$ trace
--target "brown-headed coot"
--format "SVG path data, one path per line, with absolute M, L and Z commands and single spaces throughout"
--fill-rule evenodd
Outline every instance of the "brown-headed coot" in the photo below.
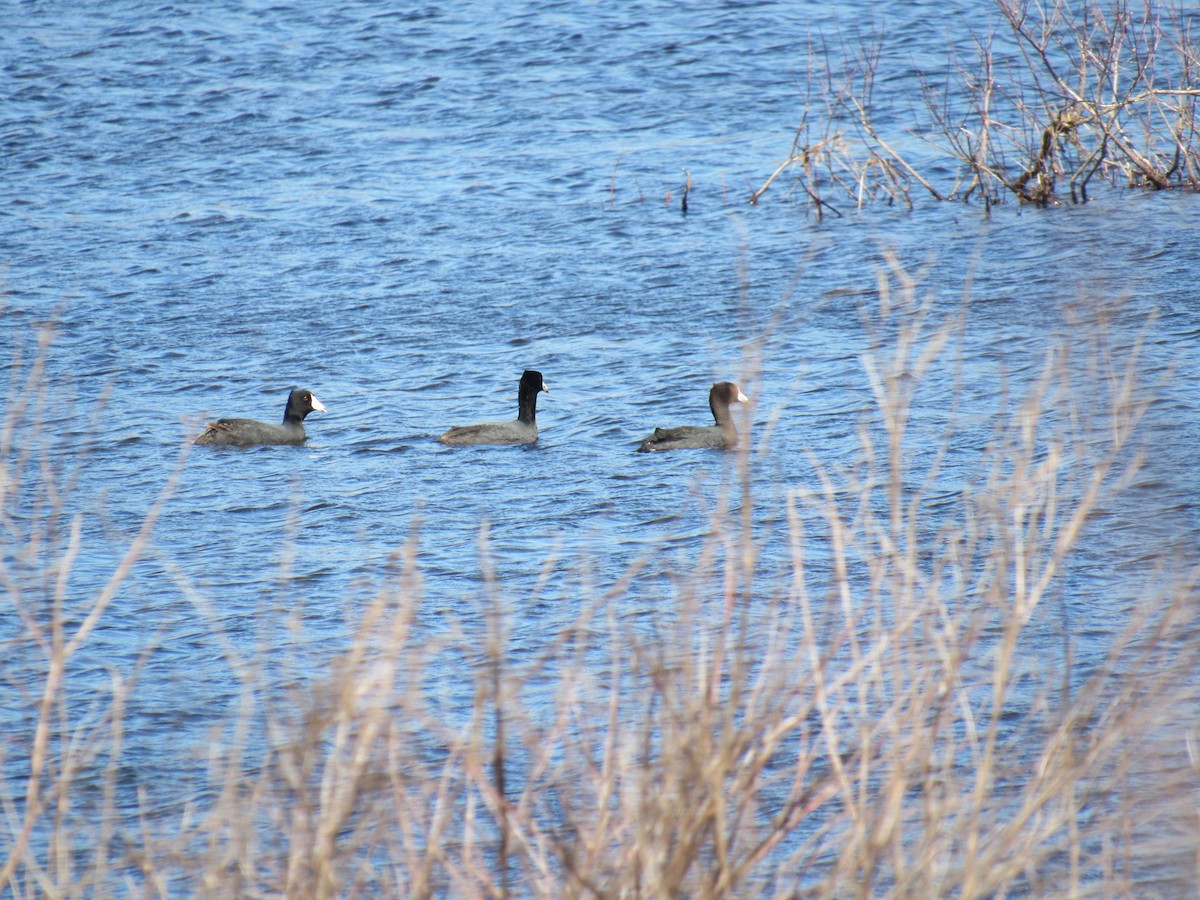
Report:
M 525 370 L 519 382 L 518 399 L 519 414 L 517 420 L 452 427 L 438 438 L 441 443 L 452 445 L 522 444 L 536 442 L 538 435 L 536 420 L 536 402 L 538 392 L 549 390 L 540 371 Z
M 291 391 L 286 406 L 282 424 L 276 425 L 245 418 L 223 418 L 207 424 L 205 430 L 198 435 L 193 443 L 202 445 L 247 446 L 275 444 L 302 444 L 307 439 L 303 423 L 306 416 L 314 410 L 325 413 L 326 409 L 310 390 L 297 389 Z
M 709 394 L 709 403 L 716 424 L 709 426 L 684 426 L 669 428 L 656 428 L 653 434 L 644 439 L 637 449 L 641 452 L 650 452 L 680 449 L 733 449 L 737 446 L 738 436 L 729 407 L 732 402 L 748 402 L 748 398 L 743 394 L 737 385 L 731 382 L 720 382 L 713 385 Z

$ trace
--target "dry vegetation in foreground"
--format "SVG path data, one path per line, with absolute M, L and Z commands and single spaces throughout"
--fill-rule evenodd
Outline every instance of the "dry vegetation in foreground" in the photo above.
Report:
M 986 33 L 972 35 L 970 48 L 948 46 L 946 72 L 928 72 L 923 87 L 923 112 L 915 112 L 898 132 L 880 125 L 874 90 L 889 51 L 883 34 L 838 44 L 823 42 L 810 49 L 804 113 L 788 157 L 750 198 L 754 204 L 785 171 L 819 217 L 847 203 L 858 206 L 877 201 L 913 206 L 914 192 L 939 200 L 976 201 L 988 207 L 1007 198 L 1038 205 L 1086 202 L 1093 183 L 1156 189 L 1200 189 L 1200 139 L 1196 120 L 1200 50 L 1191 33 L 1192 14 L 1181 5 L 1102 0 L 1068 3 L 1063 0 L 993 0 L 999 19 Z
M 1073 323 L 1026 387 L 1002 400 L 974 482 L 946 489 L 939 461 L 914 462 L 913 392 L 947 357 L 959 323 L 939 320 L 913 284 L 893 272 L 868 317 L 873 344 L 865 366 L 876 399 L 851 466 L 822 464 L 787 494 L 774 528 L 750 523 L 753 457 L 745 451 L 703 542 L 650 619 L 625 614 L 625 582 L 587 589 L 581 573 L 546 569 L 579 604 L 579 617 L 530 660 L 516 661 L 506 649 L 513 617 L 503 584 L 490 579 L 478 620 L 432 637 L 424 624 L 420 537 L 398 548 L 370 603 L 353 609 L 346 652 L 289 689 L 267 675 L 303 666 L 266 641 L 252 659 L 223 644 L 240 700 L 211 734 L 201 788 L 169 805 L 123 756 L 127 707 L 150 676 L 114 668 L 109 690 L 80 697 L 71 677 L 74 655 L 106 627 L 127 575 L 147 546 L 157 507 L 99 594 L 75 596 L 68 577 L 80 550 L 80 517 L 71 492 L 88 459 L 44 424 L 49 386 L 37 360 L 13 365 L 0 440 L 0 512 L 7 541 L 2 560 L 6 717 L 0 821 L 0 892 L 13 897 L 177 896 L 932 897 L 1185 895 L 1196 888 L 1195 812 L 1196 564 L 1142 549 L 1121 624 L 1078 660 L 1071 623 L 1090 609 L 1072 575 L 1089 527 L 1139 475 L 1147 399 L 1138 384 L 1139 346 L 1117 346 L 1101 316 Z M 450 676 L 474 699 L 454 708 L 437 682 Z M 195 748 L 163 748 L 165 765 L 193 766 Z M 221 625 L 196 595 L 195 613 Z M 657 559 L 626 577 L 647 578 Z

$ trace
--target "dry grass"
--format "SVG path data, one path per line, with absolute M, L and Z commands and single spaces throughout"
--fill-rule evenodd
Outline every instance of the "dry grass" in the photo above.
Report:
M 142 551 L 159 506 L 99 594 L 78 599 L 63 587 L 79 548 L 78 513 L 68 515 L 72 475 L 59 473 L 55 441 L 37 412 L 48 388 L 38 359 L 14 365 L 0 446 L 6 620 L 11 621 L 5 691 L 28 704 L 20 740 L 6 742 L 0 885 L 12 897 L 149 896 L 933 897 L 1182 895 L 1196 889 L 1194 717 L 1197 652 L 1194 561 L 1145 547 L 1127 597 L 1104 597 L 1106 611 L 1124 610 L 1100 652 L 1079 653 L 1075 631 L 1089 602 L 1077 577 L 1095 530 L 1143 467 L 1142 425 L 1151 400 L 1139 383 L 1140 346 L 1119 341 L 1103 315 L 1078 320 L 1048 352 L 1038 376 L 1005 389 L 969 483 L 943 484 L 952 435 L 938 449 L 914 422 L 922 381 L 937 367 L 952 366 L 961 320 L 941 318 L 899 267 L 881 276 L 878 302 L 864 314 L 872 343 L 864 368 L 875 398 L 852 460 L 814 466 L 784 493 L 777 516 L 753 522 L 755 448 L 746 449 L 711 513 L 711 535 L 685 556 L 651 556 L 613 585 L 548 560 L 543 578 L 581 601 L 578 618 L 531 658 L 508 652 L 513 615 L 502 582 L 490 575 L 477 619 L 432 636 L 423 625 L 420 528 L 396 550 L 370 601 L 353 613 L 346 650 L 316 673 L 267 641 L 251 656 L 221 643 L 242 700 L 211 733 L 203 789 L 161 807 L 144 788 L 133 804 L 121 767 L 125 709 L 139 673 L 117 671 L 83 717 L 69 695 L 72 654 L 106 625 L 105 610 Z M 629 616 L 623 602 L 632 580 L 662 579 L 662 598 L 652 616 Z M 178 576 L 175 585 L 219 629 L 206 600 Z M 488 575 L 492 555 L 483 529 L 479 556 Z M 443 680 L 452 677 L 466 702 L 455 704 Z M 271 625 L 300 630 L 300 616 Z

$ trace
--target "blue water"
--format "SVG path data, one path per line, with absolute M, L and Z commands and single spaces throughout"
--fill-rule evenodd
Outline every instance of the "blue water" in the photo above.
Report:
M 432 3 L 402 8 L 350 0 L 340 3 L 163 5 L 25 2 L 0 6 L 0 66 L 6 86 L 0 114 L 0 365 L 32 358 L 35 322 L 54 320 L 46 430 L 64 473 L 87 452 L 70 508 L 87 512 L 71 588 L 84 598 L 103 584 L 201 423 L 218 414 L 277 420 L 291 386 L 310 387 L 329 409 L 310 416 L 305 447 L 188 452 L 148 550 L 79 660 L 81 695 L 153 650 L 130 712 L 132 758 L 148 770 L 171 766 L 165 736 L 197 740 L 239 694 L 217 635 L 251 655 L 265 645 L 327 657 L 348 638 L 348 617 L 380 580 L 390 554 L 416 535 L 429 634 L 482 617 L 480 523 L 511 610 L 514 645 L 533 653 L 577 615 L 586 579 L 600 592 L 660 544 L 676 551 L 622 593 L 630 617 L 660 609 L 672 596 L 662 573 L 695 546 L 733 464 L 716 454 L 635 454 L 636 442 L 656 426 L 706 422 L 708 385 L 733 378 L 752 398 L 757 535 L 771 567 L 789 559 L 780 506 L 789 489 L 814 486 L 814 460 L 835 471 L 852 460 L 862 415 L 873 406 L 864 324 L 890 251 L 914 274 L 939 317 L 965 312 L 966 326 L 917 393 L 911 449 L 920 471 L 934 456 L 955 408 L 952 448 L 941 475 L 948 498 L 972 481 L 1007 379 L 1033 380 L 1053 337 L 1072 328 L 1066 308 L 1113 306 L 1112 342 L 1146 341 L 1139 369 L 1159 390 L 1147 484 L 1116 529 L 1083 548 L 1098 557 L 1153 539 L 1194 549 L 1197 480 L 1189 456 L 1200 435 L 1196 400 L 1199 248 L 1193 195 L 1102 192 L 1089 205 L 1038 210 L 951 205 L 840 207 L 818 221 L 786 176 L 753 207 L 745 201 L 787 155 L 802 112 L 809 40 L 887 23 L 879 122 L 901 136 L 920 91 L 914 73 L 939 65 L 947 34 L 990 21 L 974 4 L 864 3 Z M 545 373 L 536 447 L 447 449 L 433 440 L 449 425 L 515 416 L 516 382 L 525 367 Z M 1117 630 L 1132 588 L 1119 570 L 1076 603 Z M 264 612 L 302 619 L 303 636 L 261 633 Z M 24 740 L 28 709 L 11 713 L 9 753 Z M 1 691 L 16 691 L 24 670 L 15 662 Z M 20 662 L 36 655 L 25 644 L 7 655 Z M 6 610 L 5 639 L 18 628 Z

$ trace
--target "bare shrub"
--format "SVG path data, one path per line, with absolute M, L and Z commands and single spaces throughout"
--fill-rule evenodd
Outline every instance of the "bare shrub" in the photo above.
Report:
M 859 206 L 879 199 L 911 205 L 914 189 L 940 200 L 981 200 L 987 207 L 1007 197 L 1038 205 L 1086 201 L 1094 182 L 1150 189 L 1200 188 L 1200 147 L 1196 127 L 1198 51 L 1191 30 L 1191 18 L 1182 7 L 1159 4 L 1132 5 L 1120 0 L 1077 4 L 1056 0 L 994 0 L 998 20 L 971 34 L 969 48 L 949 44 L 946 70 L 923 72 L 924 115 L 919 122 L 915 114 L 903 133 L 884 136 L 875 125 L 873 89 L 884 54 L 882 35 L 821 49 L 809 54 L 809 94 L 791 153 L 771 177 L 750 199 L 755 203 L 784 169 L 801 170 L 796 179 L 820 216 L 835 200 L 817 190 L 822 184 Z M 954 171 L 949 184 L 940 177 L 948 162 Z M 912 137 L 924 142 L 931 153 L 921 152 Z

